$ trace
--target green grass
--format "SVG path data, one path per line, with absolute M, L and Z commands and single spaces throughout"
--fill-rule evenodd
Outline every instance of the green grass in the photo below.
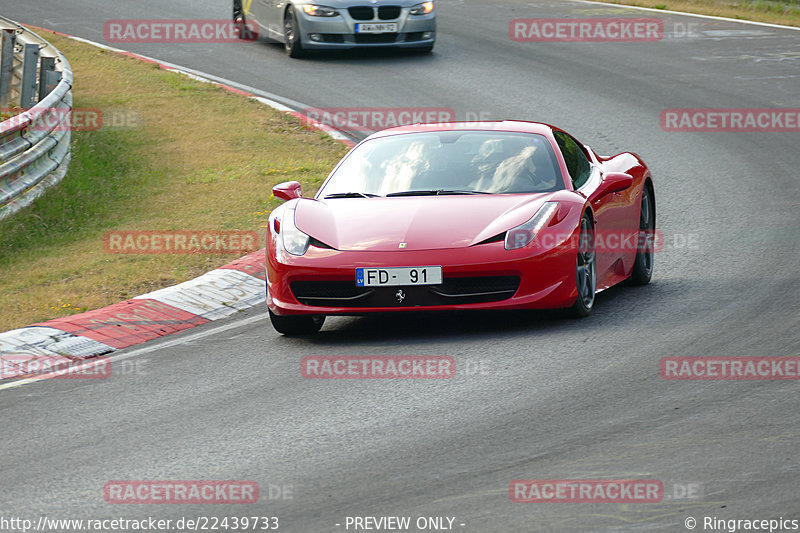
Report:
M 34 258 L 56 247 L 94 237 L 98 230 L 109 229 L 136 217 L 141 207 L 136 199 L 142 192 L 155 190 L 165 180 L 155 172 L 144 172 L 135 157 L 133 148 L 145 144 L 138 132 L 126 131 L 102 130 L 73 135 L 71 168 L 64 180 L 55 188 L 35 202 L 34 206 L 0 223 L 0 268 L 5 268 L 21 260 Z M 119 146 L 128 146 L 131 150 L 119 150 Z
M 73 131 L 71 168 L 61 183 L 22 211 L 0 223 L 0 331 L 107 305 L 186 280 L 235 259 L 237 255 L 126 255 L 106 253 L 103 246 L 103 235 L 111 229 L 170 230 L 256 230 L 263 237 L 267 216 L 280 203 L 271 196 L 271 187 L 281 181 L 298 180 L 312 194 L 347 148 L 318 132 L 305 129 L 298 120 L 246 98 L 136 60 L 43 32 L 69 59 L 75 72 L 74 107 L 101 109 L 107 118 L 117 111 L 136 118 L 135 124 L 117 128 L 107 123 L 98 131 Z

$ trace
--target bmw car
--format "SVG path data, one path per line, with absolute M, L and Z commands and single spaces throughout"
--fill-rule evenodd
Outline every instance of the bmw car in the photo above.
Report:
M 619 283 L 646 284 L 651 280 L 655 245 L 655 192 L 650 171 L 639 156 L 630 152 L 604 157 L 559 128 L 542 123 L 501 121 L 486 123 L 422 124 L 385 130 L 363 140 L 338 163 L 313 198 L 303 197 L 299 182 L 280 183 L 273 188 L 273 195 L 286 201 L 269 215 L 267 243 L 267 302 L 273 327 L 285 335 L 313 334 L 320 329 L 326 316 L 392 312 L 566 308 L 577 317 L 588 316 L 594 307 L 595 294 Z
M 289 56 L 295 58 L 304 57 L 309 50 L 336 50 L 356 48 L 394 47 L 429 52 L 433 49 L 436 36 L 436 15 L 433 1 L 420 2 L 416 0 L 325 0 L 319 4 L 304 0 L 281 2 L 273 0 L 233 0 L 233 19 L 241 38 L 252 38 L 256 36 L 283 43 Z

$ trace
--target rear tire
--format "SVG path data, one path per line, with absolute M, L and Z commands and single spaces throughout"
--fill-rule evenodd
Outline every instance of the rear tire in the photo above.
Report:
M 582 215 L 576 263 L 576 284 L 577 294 L 576 301 L 570 309 L 570 314 L 575 317 L 582 318 L 590 315 L 594 304 L 596 292 L 596 258 L 594 238 L 594 229 L 591 215 L 589 210 Z
M 312 335 L 318 332 L 325 322 L 325 315 L 292 315 L 282 316 L 274 314 L 270 309 L 269 314 L 271 322 L 275 330 L 284 335 L 289 336 L 297 336 Z
M 301 38 L 293 9 L 294 8 L 290 6 L 285 15 L 284 20 L 284 30 L 285 50 L 288 56 L 296 59 L 305 57 L 308 54 L 302 45 Z
M 655 213 L 652 193 L 647 185 L 645 185 L 642 194 L 642 203 L 640 216 L 639 233 L 637 244 L 637 252 L 632 273 L 628 280 L 629 285 L 645 285 L 649 283 L 652 277 L 654 258 L 654 247 Z

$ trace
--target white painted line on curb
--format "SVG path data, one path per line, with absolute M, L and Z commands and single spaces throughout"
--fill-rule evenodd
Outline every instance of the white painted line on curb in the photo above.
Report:
M 113 375 L 113 363 L 140 355 L 179 345 L 226 331 L 251 324 L 266 319 L 267 315 L 266 313 L 243 319 L 206 330 L 193 333 L 178 338 L 174 338 L 160 342 L 157 340 L 152 341 L 145 346 L 112 356 L 104 357 L 99 361 L 104 364 L 109 361 L 112 363 L 112 377 Z M 0 384 L 0 390 L 9 389 L 44 380 L 57 378 L 57 374 L 52 374 L 35 377 L 22 379 Z M 87 359 L 81 363 L 82 367 L 91 367 L 93 361 L 99 360 Z M 73 379 L 70 381 L 77 381 Z
M 212 321 L 261 304 L 266 303 L 266 281 L 237 270 L 223 269 L 215 269 L 194 279 L 138 296 L 133 299 L 153 299 L 190 313 Z
M 29 352 L 34 355 L 71 356 L 88 357 L 113 352 L 114 348 L 99 341 L 80 336 L 47 326 L 40 325 L 15 329 L 0 333 L 0 364 L 3 364 L 2 355 L 7 352 Z
M 632 9 L 657 13 L 662 13 L 708 19 L 736 23 L 755 25 L 774 28 L 800 31 L 800 27 L 790 26 L 763 22 L 708 15 L 699 14 L 661 9 L 604 2 L 593 0 L 568 0 L 573 2 L 608 6 L 628 9 Z

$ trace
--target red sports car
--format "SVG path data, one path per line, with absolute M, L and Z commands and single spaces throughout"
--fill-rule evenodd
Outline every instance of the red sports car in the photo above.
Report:
M 276 330 L 287 335 L 313 334 L 320 329 L 326 316 L 426 310 L 569 308 L 575 316 L 587 316 L 592 310 L 596 293 L 625 280 L 635 284 L 648 284 L 653 269 L 655 202 L 651 173 L 638 156 L 628 152 L 603 158 L 559 128 L 540 123 L 505 121 L 475 124 L 459 123 L 427 124 L 395 128 L 373 134 L 350 151 L 328 176 L 315 198 L 303 198 L 299 182 L 286 182 L 273 187 L 274 196 L 288 201 L 270 214 L 267 244 L 267 299 L 271 321 Z

